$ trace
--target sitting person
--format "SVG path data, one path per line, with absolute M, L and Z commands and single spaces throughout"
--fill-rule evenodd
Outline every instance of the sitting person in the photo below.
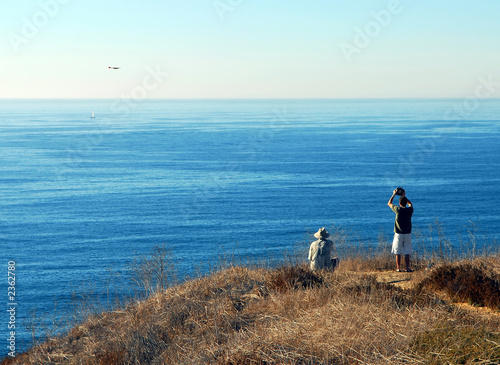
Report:
M 310 266 L 311 270 L 318 270 L 326 268 L 334 270 L 338 264 L 339 261 L 338 258 L 332 258 L 333 244 L 332 240 L 326 240 L 330 235 L 324 228 L 320 228 L 313 236 L 319 240 L 312 242 L 309 250 L 309 254 L 308 258 L 310 261 Z

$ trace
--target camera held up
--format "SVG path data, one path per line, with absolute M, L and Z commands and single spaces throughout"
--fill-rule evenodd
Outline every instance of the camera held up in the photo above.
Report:
M 404 195 L 402 194 L 406 191 L 401 187 L 397 187 L 396 190 L 396 195 L 401 195 L 399 196 Z

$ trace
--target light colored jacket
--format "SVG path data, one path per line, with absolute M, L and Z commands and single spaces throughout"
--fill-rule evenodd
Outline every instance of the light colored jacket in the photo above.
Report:
M 332 266 L 332 259 L 333 243 L 331 240 L 319 239 L 319 240 L 312 242 L 310 247 L 308 259 L 311 261 L 310 266 L 311 270 L 317 270 L 328 267 Z

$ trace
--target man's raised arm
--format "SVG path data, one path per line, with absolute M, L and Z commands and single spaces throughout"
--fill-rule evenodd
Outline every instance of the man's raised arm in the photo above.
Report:
M 393 193 L 387 204 L 391 209 L 393 208 L 394 204 L 393 205 L 393 200 L 396 194 L 397 190 L 398 189 L 394 189 Z

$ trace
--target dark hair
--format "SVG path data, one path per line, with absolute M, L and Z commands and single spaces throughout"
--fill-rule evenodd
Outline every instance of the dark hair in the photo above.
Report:
M 403 196 L 403 198 L 402 196 L 399 200 L 400 206 L 405 207 L 406 207 L 408 200 L 407 198 Z

